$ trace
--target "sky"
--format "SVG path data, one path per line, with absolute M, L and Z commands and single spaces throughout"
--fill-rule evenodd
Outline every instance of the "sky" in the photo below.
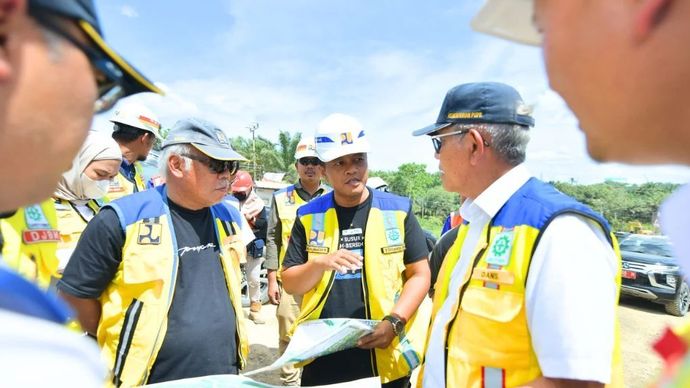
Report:
M 248 126 L 258 123 L 256 134 L 275 141 L 280 130 L 312 134 L 321 119 L 334 112 L 350 114 L 362 123 L 372 146 L 369 156 L 369 168 L 377 170 L 395 170 L 401 164 L 410 162 L 425 163 L 430 173 L 439 170 L 428 137 L 412 137 L 411 132 L 435 121 L 447 89 L 462 83 L 486 81 L 506 82 L 518 90 L 527 104 L 533 105 L 536 122 L 528 148 L 527 165 L 534 175 L 545 180 L 571 181 L 589 183 L 611 180 L 632 183 L 653 181 L 682 183 L 690 181 L 690 169 L 676 166 L 630 166 L 596 163 L 587 156 L 584 137 L 578 128 L 577 121 L 561 98 L 549 88 L 539 48 L 523 46 L 474 32 L 468 24 L 483 2 L 475 0 L 438 0 L 431 2 L 408 0 L 328 0 L 206 0 L 193 2 L 178 0 L 110 0 L 97 2 L 106 40 L 131 63 L 168 92 L 165 98 L 145 93 L 122 100 L 144 103 L 156 112 L 164 126 L 172 127 L 179 118 L 194 116 L 210 120 L 231 136 L 252 137 Z M 94 129 L 107 131 L 111 126 L 107 114 L 96 117 Z

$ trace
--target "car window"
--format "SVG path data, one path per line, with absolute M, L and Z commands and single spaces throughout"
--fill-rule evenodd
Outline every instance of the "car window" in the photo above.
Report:
M 672 257 L 671 247 L 669 241 L 664 237 L 641 237 L 629 236 L 619 243 L 621 251 L 633 252 L 668 257 Z

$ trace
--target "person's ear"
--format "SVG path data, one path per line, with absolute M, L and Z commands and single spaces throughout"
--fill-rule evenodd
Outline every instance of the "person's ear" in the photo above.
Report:
M 7 80 L 12 75 L 11 54 L 10 46 L 12 35 L 16 33 L 19 25 L 18 21 L 23 17 L 28 17 L 26 7 L 27 5 L 26 0 L 0 0 L 0 82 Z
M 657 25 L 661 23 L 665 17 L 670 6 L 673 0 L 639 0 L 637 3 L 637 8 L 635 9 L 634 22 L 634 31 L 636 40 L 642 41 L 648 38 L 653 32 Z
M 469 141 L 471 149 L 470 156 L 470 162 L 474 165 L 478 163 L 484 156 L 487 149 L 487 144 L 483 136 L 480 132 L 475 129 L 470 129 L 466 136 L 470 137 Z
M 169 173 L 173 176 L 179 178 L 183 177 L 186 170 L 186 165 L 187 161 L 182 157 L 178 155 L 173 155 L 169 157 L 167 162 Z

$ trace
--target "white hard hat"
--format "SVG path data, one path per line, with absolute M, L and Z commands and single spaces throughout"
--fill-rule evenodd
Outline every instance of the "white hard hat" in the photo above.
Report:
M 506 39 L 530 45 L 540 45 L 542 41 L 542 37 L 533 22 L 534 9 L 534 0 L 487 0 L 485 4 L 471 22 L 471 27 L 477 31 L 500 37 Z
M 329 162 L 342 156 L 357 153 L 366 153 L 370 151 L 370 146 L 364 131 L 359 121 L 352 117 L 344 114 L 335 113 L 328 116 L 320 122 L 315 133 L 316 151 L 320 160 L 324 162 Z
M 380 190 L 385 191 L 388 185 L 382 178 L 379 177 L 369 176 L 366 185 L 377 190 Z
M 311 136 L 303 136 L 298 144 L 296 148 L 295 157 L 296 160 L 307 157 L 318 157 L 316 153 L 315 146 L 314 138 Z
M 133 127 L 150 132 L 155 135 L 155 137 L 162 140 L 160 133 L 161 125 L 156 116 L 148 107 L 140 104 L 129 103 L 121 106 L 116 110 L 113 117 L 110 121 L 116 123 L 127 125 Z

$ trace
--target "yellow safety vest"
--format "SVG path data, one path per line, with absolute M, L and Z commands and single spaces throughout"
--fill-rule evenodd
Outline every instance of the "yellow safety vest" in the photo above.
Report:
M 57 223 L 61 240 L 58 246 L 58 252 L 69 252 L 68 255 L 75 249 L 78 241 L 83 231 L 86 227 L 88 220 L 81 215 L 70 201 L 55 198 L 54 205 L 57 216 Z M 98 200 L 91 200 L 85 204 L 96 214 L 102 205 Z
M 53 201 L 49 199 L 39 204 L 18 209 L 13 216 L 0 220 L 0 231 L 5 241 L 2 251 L 2 259 L 12 268 L 25 278 L 36 283 L 42 288 L 46 289 L 50 284 L 51 278 L 57 276 L 58 260 L 56 254 L 57 245 L 60 240 L 60 234 L 57 228 L 56 214 Z
M 410 206 L 409 199 L 374 190 L 371 209 L 367 220 L 364 241 L 364 258 L 363 284 L 365 309 L 368 319 L 380 320 L 391 312 L 402 291 L 404 280 L 405 265 L 403 259 L 405 248 L 405 219 Z M 380 377 L 383 384 L 410 375 L 412 371 L 419 363 L 429 322 L 429 315 L 415 313 L 406 324 L 406 343 L 401 344 L 397 336 L 387 349 L 375 349 L 374 370 Z M 298 215 L 307 235 L 307 248 L 308 260 L 336 251 L 339 245 L 339 229 L 333 193 L 315 199 L 298 209 Z M 334 280 L 335 271 L 327 271 L 315 288 L 307 292 L 303 297 L 300 314 L 292 328 L 305 321 L 318 319 L 324 306 Z
M 562 194 L 546 184 L 532 178 L 518 190 L 484 229 L 474 251 L 474 265 L 464 274 L 459 305 L 456 301 L 451 312 L 452 319 L 445 329 L 446 361 L 445 370 L 447 387 L 514 387 L 528 383 L 542 376 L 541 370 L 532 345 L 525 308 L 525 288 L 529 267 L 536 244 L 551 220 L 564 213 L 578 214 L 590 218 L 599 224 L 609 238 L 619 261 L 616 277 L 610 280 L 620 289 L 620 255 L 617 242 L 604 218 L 587 207 Z M 448 296 L 452 273 L 459 260 L 463 243 L 469 228 L 468 224 L 463 224 L 458 231 L 457 238 L 445 256 L 435 286 L 432 316 L 436 316 Z M 611 387 L 622 387 L 622 371 L 618 325 L 616 321 Z M 424 370 L 423 365 L 419 377 L 420 387 L 423 380 Z
M 278 219 L 280 220 L 281 226 L 281 248 L 278 257 L 278 269 L 282 268 L 282 263 L 286 253 L 293 225 L 296 218 L 297 209 L 301 206 L 308 203 L 297 194 L 294 184 L 279 190 L 274 193 L 274 202 L 276 207 Z M 280 281 L 280 271 L 278 271 L 278 278 Z
M 100 299 L 102 310 L 97 336 L 106 364 L 113 367 L 113 385 L 132 386 L 145 384 L 165 337 L 168 314 L 174 294 L 179 259 L 172 222 L 167 203 L 166 186 L 164 185 L 113 202 L 104 206 L 115 209 L 126 234 L 122 252 L 122 261 L 111 283 L 103 293 Z M 241 299 L 241 274 L 239 264 L 241 258 L 247 254 L 239 230 L 241 214 L 233 207 L 221 203 L 211 207 L 221 253 L 220 257 L 231 302 L 235 313 L 237 326 L 228 330 L 235 330 L 238 340 L 238 365 L 243 369 L 247 359 L 249 348 L 245 330 Z
M 143 168 L 140 162 L 134 162 L 135 176 L 134 178 L 135 182 L 132 182 L 120 171 L 117 176 L 113 179 L 111 181 L 108 192 L 104 201 L 109 202 L 130 194 L 146 190 L 146 185 L 143 179 Z

